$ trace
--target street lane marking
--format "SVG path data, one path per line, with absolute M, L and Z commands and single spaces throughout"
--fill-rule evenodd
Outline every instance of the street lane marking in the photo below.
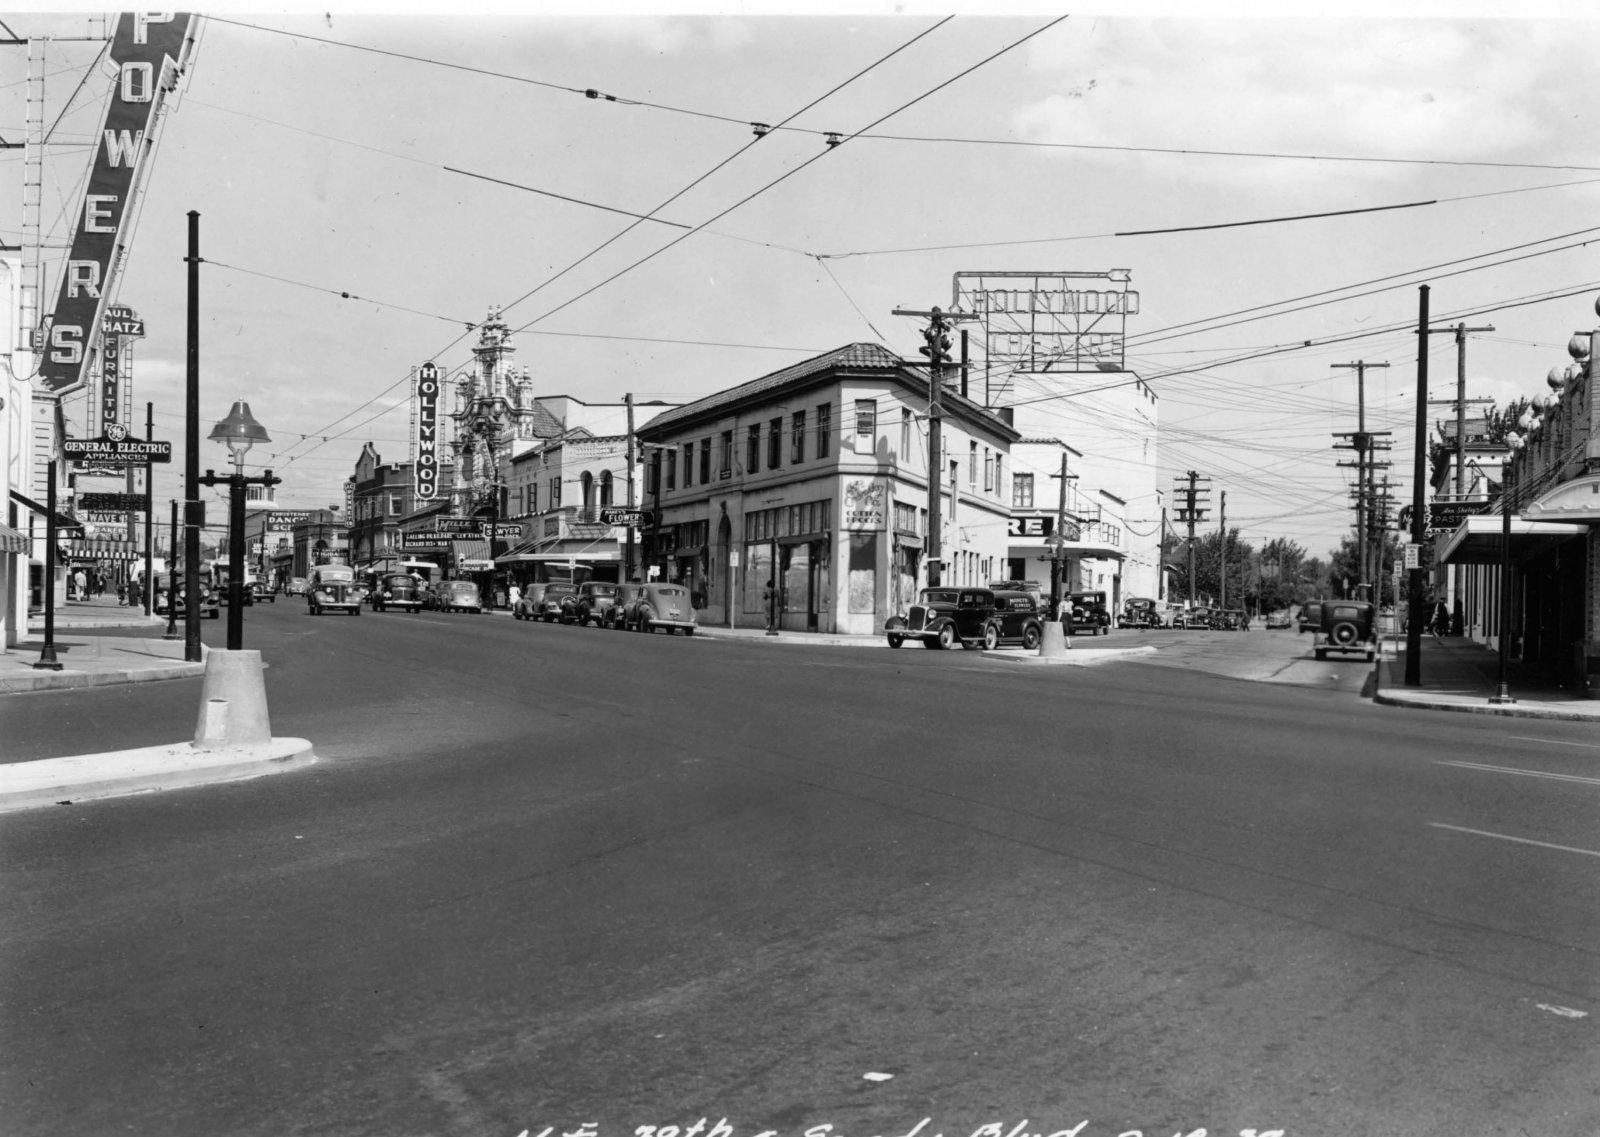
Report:
M 1511 740 L 1528 741 L 1556 745 L 1563 745 L 1587 748 L 1600 748 L 1600 744 L 1586 742 L 1541 738 L 1530 736 L 1510 736 Z
M 1518 775 L 1594 785 L 1600 785 L 1600 778 L 1555 773 L 1516 768 L 1512 768 L 1452 760 L 1440 760 L 1435 764 L 1493 772 L 1514 774 Z
M 1552 1004 L 1536 1003 L 1536 1008 L 1567 1018 L 1580 1019 L 1588 1017 L 1587 1012 Z
M 1571 852 L 1600 858 L 1600 851 L 1584 849 L 1554 844 L 1528 839 L 1441 823 L 1426 823 L 1431 827 L 1463 833 L 1483 836 L 1555 850 Z

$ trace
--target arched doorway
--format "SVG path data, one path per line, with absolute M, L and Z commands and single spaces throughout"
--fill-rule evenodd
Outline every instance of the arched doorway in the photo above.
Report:
M 722 607 L 721 619 L 729 627 L 733 627 L 733 572 L 731 566 L 731 548 L 732 530 L 730 517 L 723 511 L 718 526 L 712 571 L 720 575 L 715 584 L 715 594 Z

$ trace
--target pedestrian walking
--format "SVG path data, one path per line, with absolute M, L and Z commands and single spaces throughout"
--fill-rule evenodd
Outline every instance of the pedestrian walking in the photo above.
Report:
M 508 605 L 515 612 L 520 602 L 522 594 L 519 585 L 514 582 L 509 586 L 508 595 Z
M 72 579 L 74 590 L 75 598 L 81 600 L 86 598 L 86 592 L 87 578 L 83 569 L 79 568 L 74 573 Z

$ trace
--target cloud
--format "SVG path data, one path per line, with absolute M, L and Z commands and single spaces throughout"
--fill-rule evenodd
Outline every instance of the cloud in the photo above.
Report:
M 1584 62 L 1578 26 L 1529 21 L 1181 20 L 1102 20 L 1083 21 L 1069 33 L 1045 38 L 1029 57 L 1054 90 L 1016 108 L 1012 122 L 1019 136 L 1034 141 L 1102 146 L 1531 163 L 1584 161 L 1571 108 L 1594 105 L 1597 85 Z M 1181 173 L 1219 183 L 1321 183 L 1330 176 L 1327 164 L 1186 158 Z M 1339 178 L 1391 183 L 1412 176 L 1418 166 L 1339 164 Z M 1133 163 L 1173 171 L 1172 158 L 1105 157 L 1096 161 Z

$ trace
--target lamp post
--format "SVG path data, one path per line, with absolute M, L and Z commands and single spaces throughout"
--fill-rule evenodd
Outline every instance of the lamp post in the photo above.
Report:
M 280 482 L 268 469 L 259 477 L 246 477 L 243 471 L 244 456 L 256 442 L 269 442 L 270 437 L 260 423 L 253 418 L 246 403 L 241 400 L 235 402 L 228 416 L 215 424 L 207 439 L 225 443 L 233 457 L 234 473 L 220 477 L 208 469 L 199 484 L 209 486 L 228 485 L 230 504 L 227 651 L 242 650 L 245 545 L 245 489 L 248 484 L 274 485 Z
M 1492 704 L 1511 704 L 1517 701 L 1509 692 L 1508 669 L 1510 628 L 1512 619 L 1511 540 L 1511 516 L 1513 504 L 1514 458 L 1523 441 L 1519 434 L 1512 430 L 1506 437 L 1508 451 L 1503 464 L 1501 503 L 1502 521 L 1502 539 L 1498 660 L 1498 681 L 1496 693 L 1488 700 Z

